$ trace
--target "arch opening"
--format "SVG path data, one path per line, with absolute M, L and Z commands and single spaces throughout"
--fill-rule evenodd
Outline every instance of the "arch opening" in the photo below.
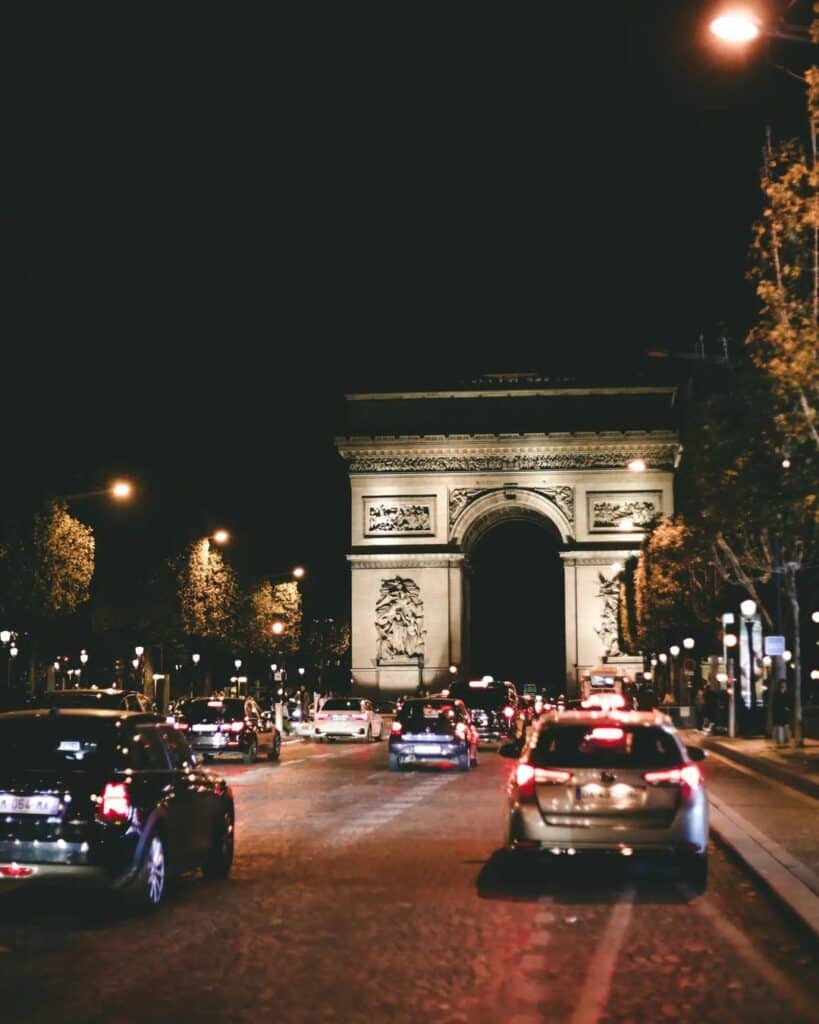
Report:
M 498 519 L 478 534 L 470 551 L 469 604 L 469 667 L 471 675 L 491 674 L 497 678 L 511 679 L 522 692 L 525 683 L 532 683 L 540 690 L 556 695 L 565 691 L 565 607 L 563 566 L 559 554 L 561 542 L 556 530 L 545 520 L 538 522 L 527 516 Z

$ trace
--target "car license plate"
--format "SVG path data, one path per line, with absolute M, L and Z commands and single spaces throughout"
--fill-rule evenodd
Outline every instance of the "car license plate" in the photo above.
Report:
M 29 814 L 53 816 L 58 813 L 60 801 L 58 797 L 54 796 L 37 795 L 24 797 L 6 793 L 0 793 L 0 813 Z
M 440 753 L 440 745 L 434 744 L 415 744 L 415 750 L 416 754 L 436 754 Z
M 215 725 L 201 724 L 194 724 L 192 727 L 193 731 L 200 733 L 213 733 L 217 730 Z
M 344 714 L 339 714 L 341 715 L 334 715 L 333 714 L 332 719 L 336 721 L 344 721 L 348 720 L 348 716 Z

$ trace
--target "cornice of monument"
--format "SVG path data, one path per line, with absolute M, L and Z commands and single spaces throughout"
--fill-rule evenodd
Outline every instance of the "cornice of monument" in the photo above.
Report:
M 649 469 L 672 469 L 679 455 L 680 443 L 675 431 L 619 431 L 535 434 L 409 435 L 337 437 L 334 444 L 348 464 L 350 473 L 387 472 L 437 472 L 571 469 L 622 468 L 632 458 L 645 458 Z

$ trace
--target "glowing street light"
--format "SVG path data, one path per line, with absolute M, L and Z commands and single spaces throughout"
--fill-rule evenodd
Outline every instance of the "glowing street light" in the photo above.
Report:
M 230 540 L 230 532 L 223 528 L 215 530 L 211 537 L 217 544 L 224 545 Z
M 283 634 L 285 628 L 284 623 L 279 620 L 275 620 L 271 626 L 271 630 L 274 635 L 279 636 Z
M 136 645 L 134 649 L 135 655 L 136 653 L 137 658 L 141 658 L 144 653 L 144 646 L 140 645 Z
M 85 649 L 80 652 L 79 660 L 83 666 L 88 663 L 89 657 L 88 653 Z
M 735 44 L 741 44 L 749 42 L 757 38 L 761 33 L 760 20 L 748 12 L 739 10 L 724 13 L 712 20 L 709 27 L 713 35 L 725 42 Z
M 300 580 L 304 578 L 306 570 L 303 566 L 295 566 L 292 571 L 292 575 L 295 579 Z
M 811 619 L 813 623 L 819 624 L 819 610 L 811 612 Z M 2 634 L 0 634 L 0 639 L 2 639 Z M 2 642 L 7 642 L 6 640 Z
M 133 493 L 133 485 L 129 481 L 122 479 L 118 479 L 113 482 L 110 488 L 110 493 L 113 498 L 119 501 L 125 501 L 131 498 Z
M 234 660 L 234 664 L 235 668 L 237 671 L 241 668 L 242 664 L 242 659 L 238 658 L 237 658 L 235 659 Z
M 200 661 L 201 655 L 198 653 L 193 653 L 191 656 L 192 661 L 194 665 L 198 665 L 199 661 Z
M 0 633 L 0 641 L 4 646 L 10 642 L 12 635 L 11 631 L 7 630 L 2 630 Z
M 673 659 L 674 658 L 678 657 L 680 653 L 680 646 L 675 644 L 670 646 L 669 651 Z
M 683 639 L 683 647 L 687 650 L 692 650 L 695 646 L 695 639 L 692 637 L 687 637 Z
M 736 634 L 729 633 L 724 635 L 723 640 L 724 646 L 728 648 L 732 648 L 736 646 L 738 642 L 738 638 Z

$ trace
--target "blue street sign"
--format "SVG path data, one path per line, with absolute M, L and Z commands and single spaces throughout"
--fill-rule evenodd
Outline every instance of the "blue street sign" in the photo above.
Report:
M 785 637 L 777 635 L 769 635 L 764 638 L 764 651 L 765 655 L 774 656 L 782 656 L 786 648 L 785 643 Z

